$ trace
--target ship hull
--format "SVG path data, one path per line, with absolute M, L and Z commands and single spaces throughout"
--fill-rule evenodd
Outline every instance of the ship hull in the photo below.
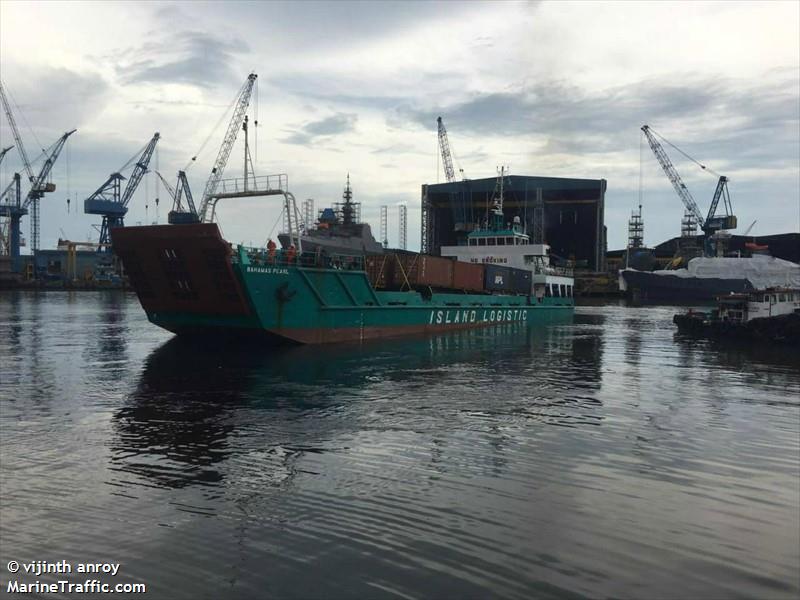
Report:
M 628 269 L 620 272 L 621 276 L 624 280 L 627 294 L 633 299 L 639 301 L 662 302 L 713 302 L 717 296 L 733 293 L 745 293 L 750 291 L 754 288 L 747 279 L 732 279 L 689 277 L 682 277 L 671 275 L 657 275 L 651 272 L 639 271 Z
M 235 250 L 220 237 L 215 224 L 136 227 L 115 230 L 114 244 L 151 323 L 184 336 L 252 337 L 268 345 L 285 343 L 312 344 L 355 341 L 488 327 L 511 323 L 532 323 L 573 313 L 573 298 L 535 298 L 528 296 L 412 291 L 375 291 L 363 270 L 342 268 L 338 269 L 306 264 L 280 264 L 265 254 L 254 254 L 240 247 Z
M 332 254 L 340 254 L 359 255 L 367 253 L 374 254 L 381 254 L 384 250 L 382 246 L 376 242 L 363 239 L 358 237 L 336 236 L 313 236 L 301 235 L 301 242 L 303 251 L 310 252 L 323 251 Z M 287 234 L 281 233 L 278 237 L 280 243 L 283 248 L 288 248 L 293 242 L 292 238 Z

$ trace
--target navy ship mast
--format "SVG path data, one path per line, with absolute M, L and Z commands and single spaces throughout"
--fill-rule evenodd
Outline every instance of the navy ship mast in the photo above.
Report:
M 352 190 L 350 184 L 349 172 L 348 172 L 346 187 L 343 193 L 343 198 L 344 202 L 336 204 L 339 213 L 341 214 L 342 224 L 346 226 L 354 224 L 358 222 L 358 203 L 352 202 Z

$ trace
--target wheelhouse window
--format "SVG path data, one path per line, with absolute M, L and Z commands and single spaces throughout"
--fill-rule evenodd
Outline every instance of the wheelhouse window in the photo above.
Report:
M 506 245 L 506 238 L 497 238 L 497 245 Z
M 490 238 L 487 238 L 487 245 L 492 246 L 496 245 L 496 238 L 492 238 L 494 237 Z
M 485 246 L 486 244 L 486 239 L 484 238 L 479 238 L 478 241 L 478 245 L 481 246 Z

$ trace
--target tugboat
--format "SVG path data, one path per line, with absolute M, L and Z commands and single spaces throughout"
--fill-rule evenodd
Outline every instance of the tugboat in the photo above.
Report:
M 379 254 L 384 251 L 383 246 L 375 240 L 369 224 L 359 222 L 358 217 L 359 203 L 352 202 L 352 190 L 348 173 L 346 187 L 343 193 L 343 201 L 321 211 L 314 229 L 307 223 L 308 230 L 300 234 L 300 244 L 303 249 L 310 252 L 324 251 L 329 254 L 349 255 L 358 256 L 366 254 Z M 289 233 L 281 233 L 278 237 L 279 241 L 284 249 L 288 249 L 293 242 Z
M 717 298 L 717 308 L 709 312 L 690 310 L 686 313 L 674 315 L 673 320 L 680 332 L 711 337 L 795 343 L 800 342 L 800 288 L 769 288 L 748 293 L 733 293 Z

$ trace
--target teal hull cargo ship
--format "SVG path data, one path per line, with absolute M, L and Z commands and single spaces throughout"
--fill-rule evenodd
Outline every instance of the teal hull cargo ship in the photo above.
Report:
M 234 247 L 224 240 L 215 223 L 130 227 L 114 229 L 113 245 L 151 323 L 181 335 L 256 335 L 270 343 L 310 344 L 361 340 L 492 326 L 497 324 L 532 322 L 537 314 L 573 311 L 572 280 L 563 276 L 552 277 L 541 269 L 516 269 L 471 258 L 472 262 L 408 253 L 388 253 L 372 256 L 335 256 L 322 252 L 293 254 L 293 250 L 271 250 Z M 532 252 L 532 247 L 519 249 Z

